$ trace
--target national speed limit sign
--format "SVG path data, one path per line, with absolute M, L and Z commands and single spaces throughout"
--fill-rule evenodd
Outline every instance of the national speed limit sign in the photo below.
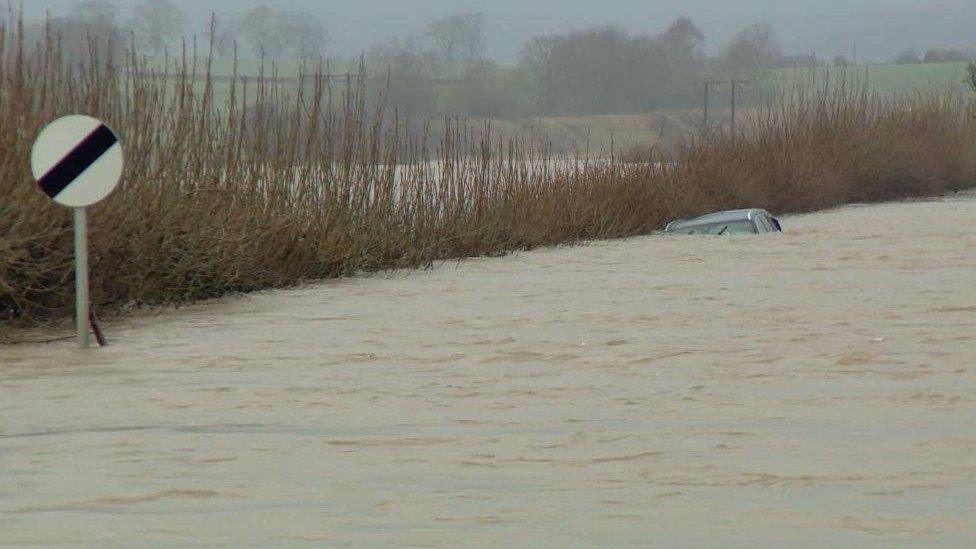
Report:
M 96 118 L 80 115 L 73 115 L 58 119 L 43 129 L 33 145 L 31 156 L 31 166 L 34 177 L 43 192 L 59 204 L 70 207 L 83 207 L 97 203 L 109 195 L 117 186 L 121 176 L 124 162 L 122 147 L 113 131 Z

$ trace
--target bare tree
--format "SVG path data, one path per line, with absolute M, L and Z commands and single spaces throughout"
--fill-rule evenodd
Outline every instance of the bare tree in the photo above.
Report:
M 522 47 L 519 56 L 519 62 L 520 66 L 534 82 L 538 90 L 536 101 L 536 107 L 543 112 L 553 111 L 555 100 L 554 96 L 557 92 L 559 67 L 555 61 L 561 41 L 560 37 L 553 35 L 540 35 L 532 38 Z
M 690 18 L 679 18 L 663 32 L 655 35 L 629 33 L 618 27 L 596 27 L 559 34 L 535 36 L 521 48 L 518 65 L 534 92 L 536 107 L 543 113 L 556 114 L 627 113 L 687 105 L 707 60 L 703 51 L 704 35 Z
M 664 86 L 671 89 L 684 88 L 689 89 L 694 85 L 693 81 L 700 81 L 700 72 L 705 66 L 707 58 L 704 52 L 705 35 L 689 17 L 681 17 L 672 23 L 667 30 L 658 37 L 657 41 L 660 45 L 659 49 L 663 58 L 666 71 Z
M 955 63 L 967 61 L 969 57 L 966 52 L 960 49 L 952 48 L 942 48 L 940 49 L 931 49 L 926 52 L 923 59 L 923 63 Z
M 217 15 L 213 14 L 210 20 L 206 22 L 203 28 L 203 33 L 208 42 L 212 42 L 214 46 L 214 51 L 218 57 L 228 57 L 232 55 L 238 40 L 241 24 L 240 22 L 231 17 Z
M 703 64 L 705 57 L 703 49 L 705 39 L 705 35 L 689 17 L 682 17 L 677 20 L 661 35 L 660 40 L 667 58 L 669 67 L 674 71 L 680 71 L 699 67 Z
M 61 45 L 53 53 L 68 61 L 86 64 L 96 59 L 103 61 L 107 59 L 115 59 L 121 52 L 124 40 L 118 27 L 105 19 L 90 19 L 75 11 L 78 20 L 70 16 L 50 17 L 44 20 L 25 23 L 23 44 L 30 46 L 44 47 L 48 38 L 52 38 Z
M 400 39 L 392 39 L 384 45 L 371 49 L 369 67 L 381 69 L 371 79 L 377 89 L 387 88 L 386 97 L 389 105 L 412 115 L 428 115 L 437 111 L 437 94 L 432 81 L 441 71 L 441 61 L 437 53 L 427 48 L 420 37 L 413 36 Z
M 727 47 L 723 55 L 723 62 L 729 68 L 739 70 L 751 70 L 764 67 L 771 67 L 779 63 L 783 56 L 782 47 L 779 42 L 774 28 L 769 23 L 759 23 L 748 27 L 739 32 Z
M 134 15 L 133 26 L 137 37 L 145 47 L 149 48 L 157 55 L 161 54 L 167 43 L 181 32 L 186 21 L 185 14 L 169 0 L 146 0 L 134 8 Z
M 320 20 L 313 15 L 306 13 L 274 10 L 264 5 L 251 9 L 242 20 L 241 28 L 249 46 L 253 53 L 275 58 L 290 54 L 303 58 L 314 58 L 323 55 L 329 37 Z
M 449 17 L 431 22 L 427 27 L 426 34 L 433 42 L 436 49 L 444 61 L 452 65 L 464 62 L 482 62 L 485 57 L 486 41 L 484 27 L 484 15 L 479 13 L 471 14 L 456 14 Z
M 68 13 L 68 18 L 77 22 L 94 27 L 116 28 L 118 7 L 112 3 L 102 0 L 86 0 L 77 3 L 72 6 Z
M 521 66 L 533 79 L 539 95 L 536 103 L 546 111 L 553 114 L 614 113 L 636 112 L 649 109 L 661 102 L 669 90 L 666 61 L 660 37 L 630 34 L 617 26 L 591 28 L 564 34 L 533 38 L 521 51 Z
M 75 3 L 64 16 L 48 16 L 45 20 L 25 22 L 23 44 L 29 47 L 43 47 L 49 37 L 60 43 L 61 47 L 53 53 L 73 62 L 87 63 L 95 59 L 103 60 L 113 58 L 121 53 L 120 45 L 123 41 L 116 17 L 117 8 L 111 3 L 100 0 L 87 0 Z M 0 27 L 8 17 L 11 22 L 19 20 L 22 15 L 10 3 L 0 0 Z
M 320 20 L 312 14 L 301 12 L 279 12 L 277 24 L 280 30 L 287 38 L 287 45 L 292 54 L 303 59 L 314 59 L 322 56 L 329 41 L 329 36 Z
M 922 63 L 922 59 L 918 52 L 913 48 L 908 48 L 899 53 L 896 57 L 894 61 L 897 64 L 917 64 Z
M 278 32 L 275 24 L 276 12 L 265 5 L 260 5 L 247 12 L 242 21 L 242 31 L 253 54 L 275 58 L 279 57 L 285 52 L 286 46 L 284 38 Z

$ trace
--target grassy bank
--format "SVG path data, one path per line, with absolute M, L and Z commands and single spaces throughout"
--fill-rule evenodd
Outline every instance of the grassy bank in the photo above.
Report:
M 959 95 L 916 95 L 882 101 L 854 91 L 834 90 L 806 95 L 758 113 L 745 134 L 688 142 L 664 168 L 650 152 L 638 162 L 590 162 L 547 159 L 544 149 L 520 139 L 494 140 L 490 126 L 474 134 L 449 121 L 432 130 L 442 135 L 439 146 L 427 147 L 428 138 L 403 129 L 411 126 L 378 105 L 369 105 L 362 87 L 336 87 L 317 70 L 302 76 L 304 85 L 280 87 L 259 78 L 246 88 L 234 84 L 227 100 L 215 100 L 212 84 L 196 85 L 192 73 L 208 75 L 207 62 L 180 66 L 181 81 L 157 79 L 135 56 L 117 56 L 118 63 L 94 52 L 95 63 L 77 64 L 64 59 L 53 40 L 38 52 L 23 50 L 13 32 L 0 30 L 0 330 L 69 316 L 72 299 L 70 212 L 51 203 L 33 184 L 28 168 L 28 150 L 41 127 L 61 114 L 84 113 L 105 119 L 123 139 L 127 160 L 123 182 L 117 193 L 91 210 L 92 297 L 97 310 L 113 313 L 135 305 L 176 303 L 382 269 L 426 266 L 436 260 L 494 254 L 590 239 L 626 237 L 651 232 L 672 218 L 739 206 L 763 206 L 780 213 L 810 210 L 846 203 L 935 194 L 976 185 L 976 125 L 967 118 Z

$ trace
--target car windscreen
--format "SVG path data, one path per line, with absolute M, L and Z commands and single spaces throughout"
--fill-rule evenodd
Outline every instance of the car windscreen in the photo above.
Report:
M 689 226 L 673 230 L 672 234 L 691 235 L 735 235 L 756 234 L 756 230 L 752 222 L 748 220 L 738 220 L 740 221 L 720 222 Z

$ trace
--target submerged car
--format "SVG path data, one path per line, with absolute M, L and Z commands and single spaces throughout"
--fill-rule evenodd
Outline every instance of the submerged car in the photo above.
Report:
M 665 234 L 686 235 L 750 235 L 782 232 L 780 221 L 764 209 L 742 209 L 709 214 L 688 220 L 674 221 L 668 224 L 665 229 Z

